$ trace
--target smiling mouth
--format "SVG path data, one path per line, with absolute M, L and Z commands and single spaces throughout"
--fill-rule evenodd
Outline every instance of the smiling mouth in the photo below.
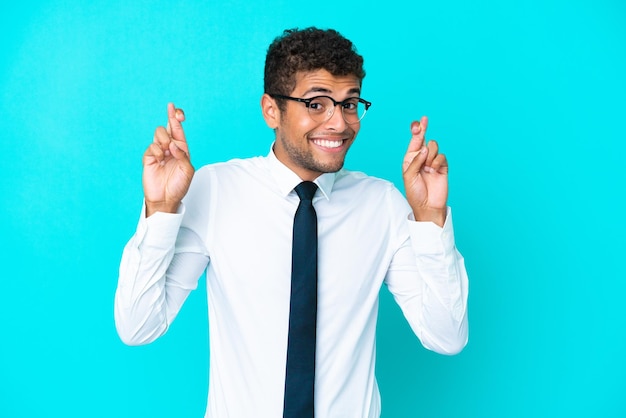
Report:
M 344 140 L 337 140 L 319 139 L 315 139 L 311 141 L 319 146 L 326 148 L 337 148 L 344 144 Z

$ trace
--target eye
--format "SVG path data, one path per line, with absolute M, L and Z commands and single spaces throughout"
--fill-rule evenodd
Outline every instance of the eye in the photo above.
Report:
M 323 113 L 326 109 L 327 106 L 326 101 L 324 98 L 313 98 L 309 104 L 309 111 L 317 113 Z
M 356 112 L 359 103 L 357 99 L 349 99 L 345 101 L 344 101 L 342 105 L 344 112 L 347 112 L 352 113 Z

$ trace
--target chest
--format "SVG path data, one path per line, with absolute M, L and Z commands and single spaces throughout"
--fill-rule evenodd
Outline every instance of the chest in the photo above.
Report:
M 293 218 L 299 201 L 296 195 L 286 198 L 277 194 L 253 192 L 222 197 L 212 211 L 206 243 L 211 257 L 211 267 L 215 272 L 216 280 L 224 281 L 223 286 L 249 290 L 258 294 L 288 295 L 290 285 Z M 394 245 L 398 240 L 397 231 L 393 226 L 393 216 L 384 200 L 376 197 L 339 195 L 328 200 L 321 195 L 313 200 L 318 220 L 318 290 L 328 302 L 362 297 L 361 292 L 378 292 L 394 251 Z

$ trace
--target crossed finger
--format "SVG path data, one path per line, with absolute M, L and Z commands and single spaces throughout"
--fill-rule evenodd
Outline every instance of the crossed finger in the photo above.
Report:
M 405 155 L 403 163 L 403 171 L 408 170 L 410 166 L 413 172 L 418 173 L 422 168 L 426 160 L 428 149 L 425 145 L 425 133 L 428 126 L 428 117 L 423 116 L 420 121 L 414 121 L 411 125 L 411 130 L 412 136 Z
M 177 158 L 182 157 L 178 151 L 182 151 L 188 159 L 189 157 L 189 150 L 182 124 L 185 119 L 185 114 L 183 110 L 175 107 L 173 103 L 168 103 L 167 112 L 168 110 L 168 121 L 165 130 L 170 140 L 168 144 L 169 150 L 166 152 L 173 155 Z

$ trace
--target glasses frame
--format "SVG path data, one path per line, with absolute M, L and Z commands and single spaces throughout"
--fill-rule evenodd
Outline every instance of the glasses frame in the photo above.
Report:
M 323 122 L 329 121 L 334 114 L 335 109 L 338 105 L 342 106 L 341 109 L 341 113 L 344 120 L 347 124 L 355 124 L 360 122 L 363 118 L 367 112 L 372 103 L 366 100 L 359 97 L 351 97 L 346 99 L 342 101 L 337 101 L 331 97 L 326 95 L 322 95 L 309 98 L 299 98 L 277 94 L 270 94 L 268 95 L 276 99 L 284 99 L 304 103 L 307 109 L 310 109 L 310 105 L 314 100 L 322 98 L 326 98 L 331 100 L 333 104 L 332 112 L 328 113 L 326 118 Z M 346 118 L 345 114 L 343 113 L 344 105 L 355 99 L 360 103 L 364 104 L 365 110 L 359 119 L 355 122 L 349 122 Z M 315 120 L 310 114 L 310 112 L 307 112 L 312 119 Z

